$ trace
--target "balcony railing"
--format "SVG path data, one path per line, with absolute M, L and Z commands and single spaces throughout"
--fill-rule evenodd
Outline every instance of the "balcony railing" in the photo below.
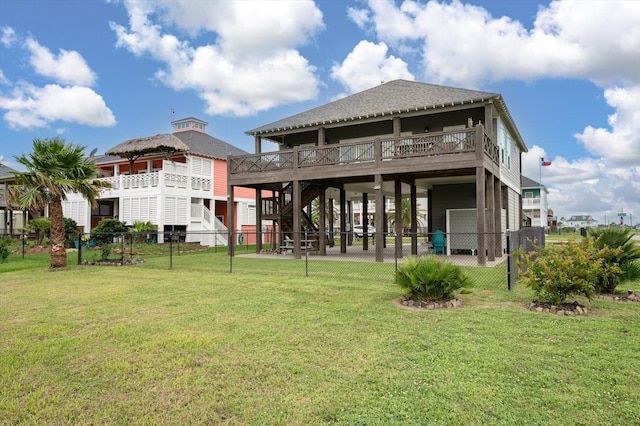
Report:
M 177 172 L 160 171 L 130 175 L 120 175 L 100 178 L 100 180 L 111 183 L 111 190 L 126 190 L 165 187 L 180 188 L 185 189 L 189 187 L 193 190 L 198 190 L 206 192 L 210 192 L 212 187 L 212 179 L 184 174 Z
M 342 166 L 410 158 L 447 155 L 468 152 L 475 152 L 477 148 L 477 128 L 471 128 L 452 132 L 441 132 L 372 140 L 320 146 L 295 148 L 291 150 L 236 156 L 230 157 L 229 168 L 230 174 L 258 173 L 272 171 L 284 171 L 296 168 L 305 168 L 329 165 Z M 499 164 L 499 147 L 482 131 L 481 146 L 484 152 L 495 164 Z

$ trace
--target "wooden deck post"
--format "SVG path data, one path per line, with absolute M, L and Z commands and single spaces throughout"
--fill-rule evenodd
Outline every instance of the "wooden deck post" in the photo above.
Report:
M 476 201 L 477 221 L 478 265 L 481 266 L 486 266 L 486 255 L 485 232 L 485 222 L 486 218 L 485 207 L 486 206 L 485 199 L 486 196 L 485 191 L 485 171 L 483 166 L 478 166 L 476 169 Z
M 293 180 L 292 191 L 293 219 L 293 234 L 294 247 L 293 251 L 295 259 L 301 259 L 301 222 L 300 213 L 302 206 L 301 207 L 300 180 Z
M 411 254 L 415 257 L 418 253 L 418 246 L 417 223 L 417 189 L 415 183 L 410 184 L 411 215 L 411 230 L 410 228 L 411 236 Z
M 486 192 L 487 206 L 488 218 L 486 231 L 488 234 L 488 254 L 487 261 L 495 261 L 495 256 L 496 233 L 495 224 L 495 195 L 494 191 L 495 187 L 494 182 L 495 176 L 491 173 L 489 173 L 486 183 Z
M 403 255 L 402 244 L 403 231 L 402 216 L 402 182 L 396 179 L 394 183 L 394 199 L 395 219 L 394 223 L 395 241 L 395 252 L 396 258 L 400 259 Z
M 259 254 L 262 250 L 262 213 L 263 215 L 262 208 L 262 189 L 257 187 L 256 192 L 256 236 L 255 234 L 256 242 L 256 253 Z
M 347 253 L 346 223 L 346 192 L 343 186 L 339 189 L 340 205 L 340 253 Z
M 384 216 L 384 198 L 382 186 L 383 184 L 382 174 L 376 174 L 374 187 L 375 189 L 375 223 L 376 227 L 375 240 L 376 262 L 384 262 L 384 247 L 385 243 L 384 224 L 385 223 Z
M 363 241 L 362 250 L 367 252 L 368 248 L 368 236 L 367 232 L 368 228 L 368 193 L 363 192 L 362 197 L 362 218 L 361 222 L 363 227 Z
M 326 242 L 327 238 L 326 225 L 326 188 L 323 188 L 319 195 L 319 240 L 319 255 L 326 255 Z
M 503 251 L 504 249 L 502 243 L 503 243 L 502 226 L 503 226 L 502 219 L 502 206 L 501 187 L 501 183 L 499 177 L 494 180 L 494 201 L 496 214 L 495 218 L 496 220 L 495 227 L 497 236 L 495 256 L 500 257 L 503 255 Z

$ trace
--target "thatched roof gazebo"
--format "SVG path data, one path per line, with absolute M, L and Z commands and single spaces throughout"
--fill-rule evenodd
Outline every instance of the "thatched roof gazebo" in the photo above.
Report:
M 191 149 L 182 140 L 171 134 L 158 134 L 158 135 L 141 138 L 130 139 L 106 151 L 105 154 L 109 156 L 117 156 L 128 159 L 130 164 L 130 173 L 133 173 L 133 166 L 136 159 L 148 154 L 164 154 L 168 157 L 177 152 L 187 152 Z

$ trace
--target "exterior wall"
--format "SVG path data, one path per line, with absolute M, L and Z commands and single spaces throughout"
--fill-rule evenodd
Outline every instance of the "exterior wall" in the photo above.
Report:
M 510 230 L 516 230 L 520 229 L 521 225 L 520 205 L 520 193 L 515 191 L 510 188 L 507 188 L 507 220 L 508 224 L 507 229 Z
M 83 232 L 89 232 L 91 228 L 91 213 L 89 203 L 80 194 L 74 193 L 67 194 L 67 199 L 62 201 L 63 215 L 65 217 L 75 220 L 78 226 L 83 228 Z
M 516 145 L 515 139 L 510 133 L 500 118 L 496 119 L 496 134 L 497 140 L 500 150 L 500 178 L 501 182 L 513 190 L 520 194 L 521 159 L 521 154 Z
M 428 230 L 432 232 L 439 229 L 444 231 L 446 228 L 446 213 L 447 209 L 476 209 L 476 197 L 475 199 L 476 190 L 475 183 L 466 183 L 464 184 L 434 185 L 432 192 L 432 219 L 433 229 Z

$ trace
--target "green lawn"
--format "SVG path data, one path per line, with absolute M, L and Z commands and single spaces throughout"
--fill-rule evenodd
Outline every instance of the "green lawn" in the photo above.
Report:
M 558 424 L 621 425 L 640 424 L 640 304 L 594 300 L 587 315 L 568 317 L 531 313 L 524 308 L 533 296 L 521 285 L 512 293 L 487 284 L 462 297 L 463 307 L 454 310 L 422 311 L 398 307 L 399 288 L 384 273 L 376 280 L 359 278 L 356 274 L 306 277 L 286 272 L 300 267 L 302 261 L 235 258 L 239 273 L 228 274 L 229 260 L 223 253 L 180 254 L 178 267 L 168 270 L 166 257 L 150 257 L 145 264 L 125 267 L 70 266 L 62 271 L 48 271 L 48 255 L 13 256 L 0 269 L 0 424 L 367 424 Z M 479 283 L 505 278 L 501 268 L 464 268 Z

